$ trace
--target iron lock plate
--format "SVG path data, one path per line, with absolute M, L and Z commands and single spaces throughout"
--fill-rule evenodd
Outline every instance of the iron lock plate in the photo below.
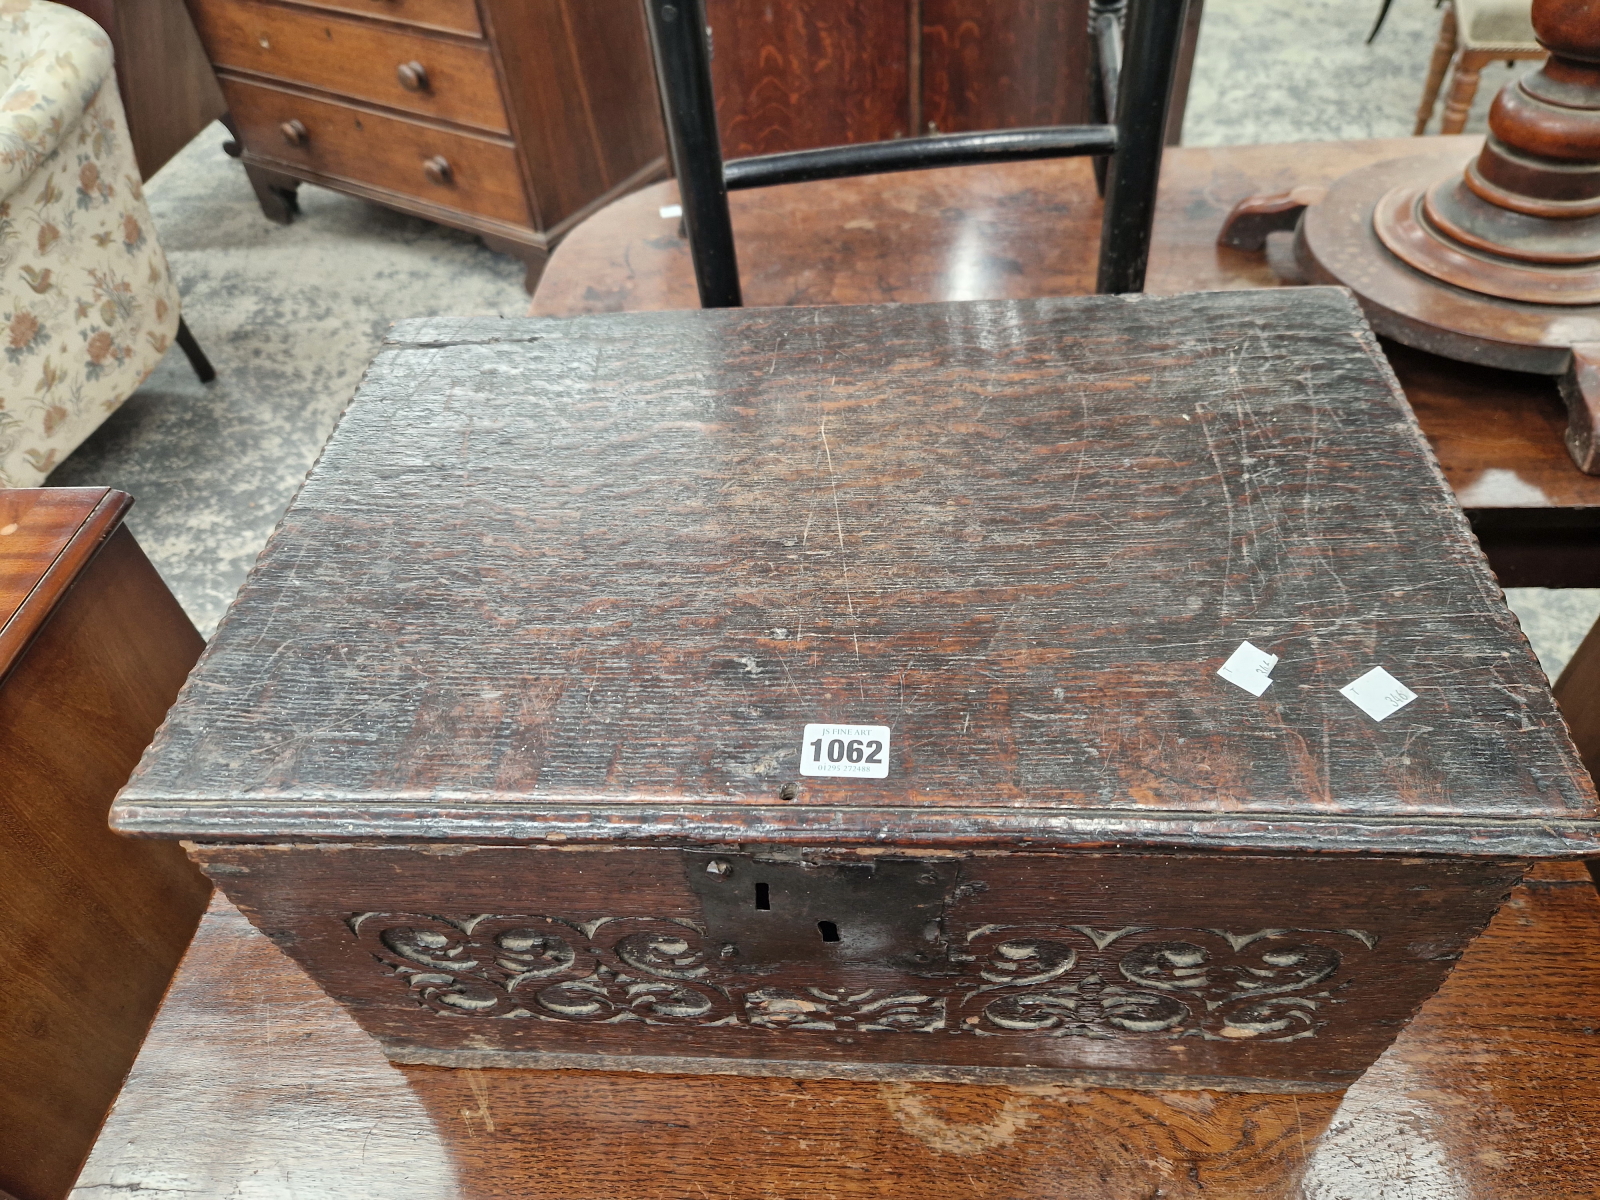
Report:
M 708 940 L 719 950 L 725 967 L 759 972 L 789 963 L 852 963 L 888 966 L 913 974 L 940 974 L 952 970 L 943 917 L 961 879 L 957 862 L 874 859 L 858 862 L 777 860 L 746 854 L 717 854 L 685 852 L 688 882 L 701 901 Z

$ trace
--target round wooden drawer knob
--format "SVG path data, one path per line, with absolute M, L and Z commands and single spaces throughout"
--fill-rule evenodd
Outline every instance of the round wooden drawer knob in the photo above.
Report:
M 309 141 L 309 134 L 303 123 L 297 119 L 293 119 L 280 124 L 280 130 L 286 142 L 292 146 L 303 146 Z
M 418 92 L 427 90 L 429 83 L 426 69 L 420 62 L 410 61 L 399 65 L 397 72 L 398 78 L 402 87 L 409 91 Z
M 423 166 L 424 173 L 431 182 L 438 185 L 446 185 L 452 183 L 452 169 L 447 159 L 442 156 L 434 156 L 424 161 Z

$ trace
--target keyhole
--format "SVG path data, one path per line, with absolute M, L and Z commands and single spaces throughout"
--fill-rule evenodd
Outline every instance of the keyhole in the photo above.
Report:
M 818 928 L 823 942 L 839 942 L 840 938 L 836 923 L 826 920 L 818 921 Z
M 757 882 L 755 886 L 755 907 L 759 910 L 770 910 L 769 884 L 763 882 Z

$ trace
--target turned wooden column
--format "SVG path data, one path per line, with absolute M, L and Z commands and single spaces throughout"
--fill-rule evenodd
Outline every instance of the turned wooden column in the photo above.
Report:
M 1600 475 L 1600 123 L 1600 7 L 1591 0 L 1535 0 L 1532 16 L 1537 37 L 1552 55 L 1542 67 L 1503 88 L 1490 110 L 1491 133 L 1479 154 L 1463 164 L 1458 152 L 1419 139 L 1417 155 L 1369 165 L 1345 175 L 1319 196 L 1311 190 L 1246 198 L 1236 206 L 1219 233 L 1219 244 L 1259 250 L 1272 230 L 1295 228 L 1295 282 L 1334 283 L 1353 289 L 1376 331 L 1407 345 L 1469 362 L 1557 376 L 1568 407 L 1567 449 L 1582 471 Z
M 1491 132 L 1479 156 L 1461 172 L 1447 175 L 1425 189 L 1401 185 L 1385 196 L 1374 211 L 1374 227 L 1387 249 L 1430 277 L 1473 291 L 1510 300 L 1563 305 L 1600 304 L 1600 7 L 1586 0 L 1537 0 L 1532 13 L 1537 35 L 1552 55 L 1541 68 L 1505 86 L 1493 103 L 1489 117 Z

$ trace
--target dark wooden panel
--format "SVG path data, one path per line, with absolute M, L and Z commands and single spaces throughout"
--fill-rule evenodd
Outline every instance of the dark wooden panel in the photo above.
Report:
M 132 829 L 188 837 L 399 837 L 770 840 L 860 839 L 936 844 L 1045 839 L 1055 845 L 1219 846 L 1551 855 L 1588 850 L 1594 802 L 1536 664 L 1350 299 L 1332 288 L 1148 298 L 701 312 L 550 322 L 424 322 L 399 328 L 266 551 L 206 662 L 213 686 L 178 708 L 119 811 Z M 800 729 L 811 720 L 893 725 L 889 779 L 797 779 Z M 1422 698 L 1380 726 L 1337 689 L 1382 664 Z M 1284 657 L 1259 701 L 1214 674 L 1245 637 Z M 409 548 L 397 575 L 388 547 Z
M 513 143 L 383 114 L 367 108 L 313 98 L 302 93 L 246 82 L 225 74 L 223 84 L 240 138 L 253 154 L 277 160 L 287 169 L 345 178 L 463 211 L 520 225 L 531 223 Z M 450 170 L 442 182 L 428 176 L 423 165 L 439 158 L 447 160 Z M 302 140 L 292 143 L 283 135 L 282 125 L 297 120 L 305 130 Z
M 66 0 L 69 6 L 93 18 L 109 33 L 113 43 L 117 80 L 141 176 L 146 180 L 224 110 L 224 102 L 183 0 Z
M 97 555 L 74 556 L 70 583 L 0 687 L 0 961 L 9 991 L 0 1019 L 0 1187 L 24 1200 L 50 1200 L 65 1194 L 96 1134 L 205 905 L 210 888 L 173 844 L 120 839 L 104 824 L 109 803 L 145 747 L 201 648 L 200 638 L 126 530 L 98 530 L 83 489 L 50 497 L 81 501 L 63 528 Z M 45 548 L 39 572 L 58 562 Z
M 246 0 L 193 0 L 196 24 L 213 64 L 323 89 L 335 94 L 499 133 L 510 131 L 488 47 L 406 28 Z M 409 91 L 400 81 L 399 67 L 410 62 L 420 63 L 426 70 L 427 87 Z
M 145 1200 L 192 1200 L 197 1195 L 301 1196 L 311 1180 L 320 1194 L 405 1200 L 541 1200 L 625 1196 L 646 1200 L 741 1200 L 767 1194 L 793 1200 L 949 1200 L 954 1186 L 969 1200 L 1059 1200 L 1063 1197 L 1235 1197 L 1450 1197 L 1454 1200 L 1588 1200 L 1600 1192 L 1600 1161 L 1589 1149 L 1600 1118 L 1600 1088 L 1590 1067 L 1600 1015 L 1600 901 L 1579 867 L 1547 867 L 1514 897 L 1391 1049 L 1344 1095 L 1256 1095 L 647 1075 L 577 1071 L 455 1070 L 390 1066 L 349 1017 L 218 895 L 80 1182 L 84 1198 L 136 1186 Z
M 509 106 L 510 119 L 520 145 L 539 228 L 548 234 L 560 231 L 610 197 L 655 177 L 665 169 L 664 137 L 641 5 L 635 0 L 482 0 Z
M 992 1080 L 1009 1071 L 1018 1083 L 1057 1081 L 1315 1091 L 1346 1086 L 1367 1068 L 1442 979 L 1521 875 L 1521 865 L 1437 860 L 1019 854 L 918 861 L 808 851 L 808 866 L 705 851 L 454 847 L 449 856 L 399 848 L 202 847 L 196 853 L 229 897 L 403 1061 L 496 1067 L 521 1054 L 559 1055 L 552 1065 L 597 1065 L 642 1055 L 660 1070 L 768 1072 Z M 927 876 L 930 905 L 909 918 L 906 954 L 894 951 L 895 926 L 878 918 L 913 877 Z M 820 939 L 817 919 L 829 921 L 836 940 Z M 713 861 L 726 871 L 697 889 Z M 827 879 L 851 876 L 836 894 Z
M 850 0 L 808 0 L 755 4 L 734 0 L 707 0 L 707 17 L 713 40 L 712 74 L 724 156 L 733 158 L 829 145 L 886 140 L 910 135 L 908 37 L 912 7 L 907 0 L 884 0 L 866 5 Z
M 296 0 L 305 7 L 322 8 L 366 15 L 400 23 L 481 37 L 482 31 L 475 0 Z
M 1086 162 L 1063 160 L 795 185 L 729 197 L 739 241 L 744 291 L 750 305 L 869 303 L 1083 294 L 1092 291 L 1101 212 Z M 1566 414 L 1553 379 L 1463 364 L 1390 343 L 1386 352 L 1459 500 L 1479 517 L 1494 512 L 1494 527 L 1475 521 L 1505 586 L 1600 586 L 1600 479 L 1577 471 L 1563 445 Z M 1303 144 L 1177 149 L 1166 154 L 1148 281 L 1154 294 L 1279 285 L 1264 256 L 1216 245 L 1223 218 L 1238 198 L 1316 184 L 1415 149 L 1407 138 Z M 670 182 L 618 202 L 572 233 L 554 257 L 534 299 L 532 316 L 697 307 L 685 244 L 657 212 L 678 199 Z M 1461 138 L 1465 158 L 1481 139 Z M 1517 514 L 1526 519 L 1511 527 L 1503 517 Z
M 949 132 L 1079 123 L 1089 120 L 1089 75 L 1088 0 L 922 0 L 922 132 Z

